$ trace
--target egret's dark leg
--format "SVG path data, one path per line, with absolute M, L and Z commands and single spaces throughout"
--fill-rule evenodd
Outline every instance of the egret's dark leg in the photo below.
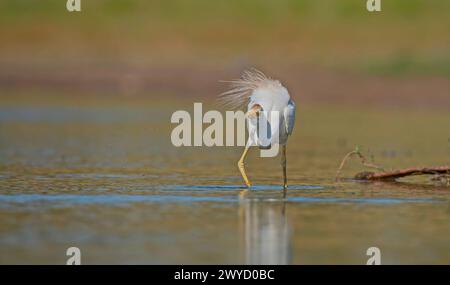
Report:
M 283 197 L 286 197 L 287 187 L 287 182 L 286 165 L 286 145 L 282 145 L 281 162 L 282 167 L 283 171 Z

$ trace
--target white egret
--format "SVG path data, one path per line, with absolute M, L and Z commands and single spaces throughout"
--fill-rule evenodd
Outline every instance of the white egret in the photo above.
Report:
M 264 73 L 255 69 L 245 70 L 240 79 L 228 81 L 231 85 L 231 89 L 221 94 L 220 99 L 225 105 L 236 108 L 247 104 L 247 111 L 246 115 L 249 137 L 243 153 L 238 162 L 238 167 L 240 172 L 247 187 L 252 186 L 245 172 L 245 159 L 251 146 L 256 145 L 261 148 L 265 148 L 278 144 L 282 146 L 281 157 L 281 164 L 283 172 L 283 183 L 284 195 L 286 195 L 287 184 L 286 163 L 286 143 L 293 130 L 295 118 L 295 104 L 291 98 L 286 88 L 278 81 L 266 76 Z M 267 136 L 260 136 L 258 132 L 258 122 L 261 122 L 260 115 L 267 122 Z

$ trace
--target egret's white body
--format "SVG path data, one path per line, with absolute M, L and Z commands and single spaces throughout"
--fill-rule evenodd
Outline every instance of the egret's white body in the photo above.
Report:
M 288 136 L 292 133 L 295 117 L 295 105 L 290 96 L 286 88 L 281 85 L 278 81 L 273 81 L 264 86 L 260 87 L 252 92 L 250 98 L 249 103 L 247 108 L 247 112 L 250 112 L 254 106 L 261 106 L 260 118 L 262 115 L 262 119 L 255 117 L 248 118 L 249 145 L 257 145 L 263 148 L 277 143 L 284 146 L 287 142 Z M 258 121 L 267 121 L 268 127 L 267 134 L 263 136 L 258 134 Z
M 246 114 L 248 125 L 249 138 L 245 150 L 238 163 L 239 168 L 247 186 L 250 187 L 250 183 L 245 172 L 244 161 L 250 146 L 255 145 L 262 147 L 269 147 L 274 144 L 282 145 L 282 154 L 281 163 L 283 168 L 284 190 L 287 186 L 286 167 L 286 143 L 293 130 L 295 119 L 295 104 L 291 98 L 286 88 L 277 80 L 271 79 L 256 69 L 252 69 L 244 72 L 241 79 L 230 81 L 232 85 L 232 89 L 222 94 L 221 100 L 227 105 L 233 107 L 237 107 L 247 103 L 247 112 Z M 258 134 L 258 123 L 262 120 L 267 122 L 267 135 L 263 136 Z

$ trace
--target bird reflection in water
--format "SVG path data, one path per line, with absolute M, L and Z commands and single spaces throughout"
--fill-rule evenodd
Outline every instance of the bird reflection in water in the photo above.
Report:
M 245 253 L 245 260 L 247 264 L 288 264 L 292 263 L 292 255 L 291 232 L 289 222 L 286 213 L 286 203 L 285 199 L 265 197 L 261 197 L 261 194 L 247 190 L 243 190 L 240 196 L 240 221 L 242 252 Z

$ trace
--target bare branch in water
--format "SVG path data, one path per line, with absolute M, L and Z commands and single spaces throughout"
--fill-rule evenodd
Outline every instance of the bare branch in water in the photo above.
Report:
M 416 175 L 439 175 L 440 178 L 444 177 L 445 179 L 446 175 L 444 174 L 450 174 L 450 166 L 436 166 L 432 167 L 413 167 L 405 169 L 398 170 L 385 172 L 373 173 L 375 172 L 363 172 L 356 174 L 355 179 L 364 180 L 391 180 L 407 176 Z
M 364 155 L 361 153 L 360 149 L 357 145 L 354 150 L 346 154 L 343 159 L 337 171 L 336 176 L 336 181 L 338 181 L 342 170 L 346 163 L 351 157 L 356 156 L 360 158 L 362 164 L 367 167 L 376 169 L 380 172 L 373 172 L 367 171 L 361 172 L 356 174 L 354 178 L 358 180 L 366 180 L 371 181 L 378 180 L 394 180 L 402 177 L 416 175 L 434 175 L 434 180 L 445 181 L 447 185 L 450 185 L 450 166 L 417 167 L 411 167 L 406 169 L 385 171 L 384 169 L 376 165 L 372 162 L 368 162 Z
M 346 163 L 352 156 L 356 156 L 360 158 L 362 164 L 367 167 L 376 169 L 384 172 L 383 168 L 377 165 L 372 162 L 368 162 L 365 156 L 361 153 L 360 148 L 359 146 L 356 146 L 354 150 L 346 154 L 341 163 L 337 171 L 336 176 L 336 181 L 338 181 L 342 170 Z M 373 156 L 372 159 L 373 161 Z

